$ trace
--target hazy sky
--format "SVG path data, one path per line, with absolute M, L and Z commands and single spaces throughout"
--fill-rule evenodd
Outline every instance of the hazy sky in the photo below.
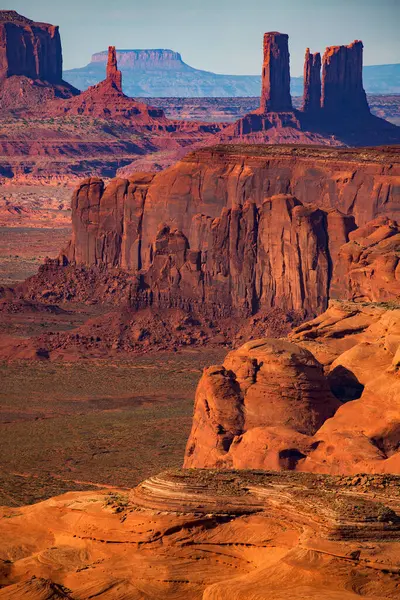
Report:
M 292 76 L 302 74 L 304 51 L 308 45 L 312 51 L 323 51 L 327 45 L 347 44 L 356 39 L 364 41 L 364 65 L 400 62 L 399 24 L 400 20 L 400 0 L 7 0 L 7 5 L 2 6 L 5 0 L 0 0 L 0 8 L 13 9 L 30 18 L 59 25 L 63 47 L 64 65 L 66 69 L 86 65 L 90 60 L 91 54 L 105 49 L 109 45 L 115 45 L 119 48 L 169 48 L 180 52 L 187 63 L 194 67 L 226 74 L 260 74 L 262 56 L 261 49 L 263 32 L 276 30 L 289 34 Z

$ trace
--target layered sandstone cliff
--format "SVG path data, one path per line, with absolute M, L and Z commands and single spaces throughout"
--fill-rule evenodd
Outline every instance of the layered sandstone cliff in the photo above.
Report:
M 62 57 L 60 36 L 58 26 L 42 23 L 37 23 L 20 15 L 15 11 L 5 11 L 0 11 L 0 80 L 13 76 L 23 75 L 32 79 L 38 79 L 52 83 L 62 83 Z
M 164 298 L 182 298 L 210 305 L 230 307 L 249 313 L 255 312 L 261 307 L 279 306 L 287 310 L 295 309 L 312 313 L 325 308 L 329 290 L 332 261 L 348 238 L 348 233 L 354 226 L 353 219 L 334 211 L 325 212 L 312 205 L 304 205 L 293 196 L 283 194 L 266 197 L 260 204 L 252 200 L 222 207 L 217 217 L 218 204 L 209 206 L 208 214 L 204 214 L 194 199 L 186 214 L 180 210 L 181 201 L 188 200 L 181 196 L 174 209 L 172 189 L 168 195 L 170 215 L 163 214 L 163 206 L 157 203 L 153 205 L 150 195 L 157 176 L 142 174 L 128 180 L 113 180 L 106 189 L 101 179 L 85 180 L 76 190 L 72 202 L 73 237 L 64 255 L 67 262 L 79 265 L 114 268 L 118 267 L 134 273 L 140 272 L 140 281 L 133 293 L 139 303 L 157 302 Z M 156 185 L 153 194 L 160 200 L 160 193 Z
M 199 250 L 199 243 L 195 228 L 200 215 L 204 215 L 203 220 L 219 218 L 223 209 L 232 209 L 247 202 L 254 203 L 258 210 L 268 196 L 288 194 L 296 197 L 304 205 L 312 204 L 328 213 L 332 208 L 353 217 L 358 227 L 381 214 L 394 219 L 399 216 L 397 193 L 400 177 L 400 165 L 397 153 L 391 149 L 339 150 L 275 147 L 239 146 L 225 147 L 221 146 L 196 151 L 172 167 L 158 174 L 137 174 L 129 179 L 115 179 L 105 188 L 103 182 L 95 178 L 84 182 L 76 189 L 72 201 L 74 234 L 68 256 L 73 260 L 88 265 L 104 262 L 130 269 L 149 268 L 151 248 L 160 225 L 165 224 L 181 231 L 187 238 L 191 248 Z M 103 243 L 99 240 L 105 233 L 103 227 L 112 234 L 123 230 L 123 238 L 117 247 L 117 255 L 111 258 L 104 256 Z M 340 244 L 346 242 L 346 234 L 342 233 Z M 120 223 L 117 228 L 109 213 Z M 87 218 L 87 205 L 93 213 Z
M 79 92 L 62 80 L 62 56 L 61 43 L 58 26 L 45 23 L 37 23 L 23 16 L 12 10 L 2 10 L 0 14 L 0 109 L 27 107 L 38 104 L 42 101 L 57 97 L 67 98 Z
M 330 297 L 384 300 L 398 298 L 398 226 L 393 219 L 370 237 L 360 229 L 350 233 L 380 212 L 397 215 L 396 192 L 399 177 L 396 155 L 389 150 L 337 151 L 316 149 L 311 152 L 298 148 L 267 148 L 243 146 L 211 148 L 197 152 L 160 174 L 140 173 L 127 179 L 114 179 L 106 186 L 98 177 L 85 180 L 76 188 L 72 201 L 73 238 L 60 256 L 60 266 L 48 263 L 27 286 L 30 298 L 41 299 L 40 285 L 56 301 L 73 298 L 89 300 L 87 286 L 76 276 L 75 286 L 66 285 L 63 265 L 68 265 L 68 272 L 94 269 L 92 292 L 94 298 L 115 302 L 128 301 L 134 307 L 180 308 L 189 311 L 208 311 L 221 316 L 232 310 L 243 316 L 275 307 L 287 312 L 293 310 L 312 315 L 324 310 Z M 115 277 L 114 287 L 109 283 L 105 292 L 105 273 L 109 281 Z M 361 236 L 364 249 L 356 239 Z

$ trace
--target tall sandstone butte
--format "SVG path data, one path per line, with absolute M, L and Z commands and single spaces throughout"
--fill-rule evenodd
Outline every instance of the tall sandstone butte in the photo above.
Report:
M 310 49 L 308 47 L 306 50 L 304 68 L 304 85 L 303 108 L 304 112 L 313 111 L 317 111 L 320 109 L 321 101 L 321 58 L 320 53 L 310 53 Z
M 116 50 L 115 46 L 109 46 L 108 51 L 108 58 L 106 72 L 106 79 L 114 85 L 118 91 L 122 92 L 122 74 L 120 70 L 118 70 L 117 63 L 117 59 Z
M 58 26 L 44 23 L 37 23 L 11 10 L 0 11 L 0 82 L 12 76 L 25 76 L 35 80 L 40 80 L 54 84 L 62 84 L 62 56 L 61 43 Z
M 292 104 L 290 92 L 290 73 L 289 62 L 288 35 L 277 32 L 268 32 L 264 34 L 264 44 L 263 42 L 264 55 L 262 71 L 262 86 L 260 110 L 264 113 L 269 112 L 292 111 Z
M 329 112 L 342 114 L 360 112 L 369 113 L 369 108 L 365 92 L 363 86 L 362 77 L 363 45 L 361 41 L 356 40 L 347 46 L 335 46 L 327 47 L 322 60 L 322 108 Z

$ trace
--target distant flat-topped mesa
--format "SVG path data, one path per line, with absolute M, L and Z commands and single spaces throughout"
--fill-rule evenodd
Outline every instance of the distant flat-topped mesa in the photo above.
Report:
M 191 68 L 182 60 L 180 53 L 167 49 L 125 49 L 116 49 L 116 55 L 119 65 L 127 69 L 144 70 L 153 69 L 157 70 L 162 69 L 179 69 L 183 70 Z M 106 63 L 108 59 L 108 54 L 106 50 L 98 53 L 92 54 L 91 63 L 98 63 L 102 64 Z

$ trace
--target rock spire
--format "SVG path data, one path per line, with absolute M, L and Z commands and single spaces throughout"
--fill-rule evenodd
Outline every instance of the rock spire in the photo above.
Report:
M 106 72 L 106 80 L 111 82 L 118 91 L 122 92 L 122 74 L 120 70 L 118 70 L 117 63 L 116 49 L 115 46 L 109 46 L 108 51 L 108 58 Z
M 320 109 L 321 101 L 321 58 L 320 53 L 310 53 L 310 49 L 308 47 L 306 50 L 304 68 L 304 85 L 303 106 L 303 110 L 307 112 L 310 111 L 317 111 Z
M 264 55 L 262 71 L 262 86 L 260 110 L 264 113 L 269 112 L 283 112 L 292 110 L 292 104 L 290 92 L 290 75 L 289 62 L 288 35 L 277 32 L 269 32 L 264 34 L 264 41 L 263 43 Z

